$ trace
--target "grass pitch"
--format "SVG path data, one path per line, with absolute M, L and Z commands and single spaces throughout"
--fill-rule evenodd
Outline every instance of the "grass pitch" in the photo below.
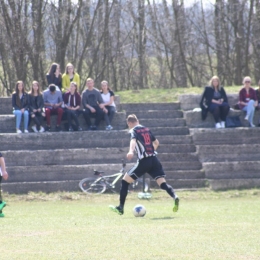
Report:
M 118 204 L 118 195 L 112 195 L 108 194 L 96 196 L 87 196 L 82 193 L 31 194 L 24 196 L 17 196 L 11 195 L 5 196 L 8 206 L 4 209 L 5 217 L 0 219 L 0 241 L 0 260 L 25 259 L 97 259 L 126 260 L 139 259 L 145 260 L 178 259 L 251 259 L 260 259 L 259 235 L 260 231 L 260 189 L 220 192 L 204 191 L 179 191 L 180 207 L 177 213 L 172 212 L 173 201 L 162 191 L 153 191 L 153 197 L 149 200 L 139 200 L 136 194 L 129 194 L 125 208 L 125 214 L 120 216 L 109 210 L 108 204 Z M 135 218 L 132 213 L 132 208 L 137 204 L 143 204 L 147 210 L 146 216 L 142 218 Z

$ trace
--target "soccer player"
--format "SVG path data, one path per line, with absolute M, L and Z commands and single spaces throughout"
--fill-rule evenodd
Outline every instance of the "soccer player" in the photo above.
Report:
M 6 202 L 2 201 L 1 190 L 1 184 L 2 178 L 6 180 L 8 179 L 8 174 L 6 170 L 5 163 L 5 161 L 3 156 L 0 152 L 0 217 L 4 217 L 4 214 L 2 212 L 3 208 L 6 206 Z
M 109 208 L 120 215 L 124 214 L 124 206 L 125 202 L 128 192 L 128 186 L 147 172 L 153 179 L 155 179 L 160 188 L 166 191 L 174 200 L 173 212 L 177 212 L 179 205 L 179 199 L 170 185 L 166 183 L 165 176 L 166 176 L 159 160 L 157 159 L 155 150 L 159 147 L 159 142 L 147 127 L 140 125 L 136 115 L 132 114 L 127 117 L 127 123 L 130 130 L 131 138 L 130 144 L 129 151 L 126 156 L 128 160 L 132 159 L 134 155 L 134 151 L 136 151 L 138 159 L 137 164 L 130 169 L 124 176 L 122 180 L 120 192 L 120 202 L 119 206 L 114 206 L 110 205 Z

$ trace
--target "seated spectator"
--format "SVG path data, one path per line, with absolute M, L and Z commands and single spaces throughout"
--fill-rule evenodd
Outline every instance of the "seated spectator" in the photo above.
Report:
M 48 84 L 48 87 L 51 84 L 53 84 L 59 88 L 61 92 L 62 88 L 62 76 L 60 72 L 60 65 L 56 63 L 52 63 L 51 67 L 50 67 L 49 71 L 46 75 L 47 80 Z
M 74 131 L 73 127 L 72 126 L 72 119 L 73 119 L 76 125 L 76 127 L 78 131 L 82 131 L 82 129 L 79 124 L 78 117 L 80 114 L 81 97 L 80 96 L 77 91 L 77 86 L 76 82 L 71 82 L 69 91 L 64 94 L 64 103 L 66 116 L 68 120 L 69 126 L 69 131 Z
M 98 127 L 101 120 L 104 116 L 104 111 L 100 108 L 100 104 L 104 103 L 100 93 L 98 89 L 94 88 L 94 82 L 92 78 L 88 78 L 86 84 L 87 85 L 87 89 L 82 93 L 82 97 L 83 113 L 89 131 L 90 130 L 98 130 Z M 91 126 L 91 121 L 90 119 L 91 117 L 95 118 L 95 125 Z
M 218 128 L 225 128 L 225 122 L 230 108 L 225 90 L 224 90 L 223 86 L 220 85 L 220 81 L 218 77 L 217 76 L 213 76 L 209 82 L 210 86 L 206 86 L 200 103 L 200 107 L 202 108 L 202 115 L 203 119 L 205 119 L 208 111 L 212 113 L 215 121 L 215 127 Z
M 240 109 L 246 112 L 245 120 L 248 120 L 249 124 L 251 127 L 255 127 L 254 123 L 253 125 L 253 120 L 255 111 L 255 107 L 259 106 L 258 105 L 257 96 L 255 91 L 251 86 L 251 78 L 247 76 L 246 76 L 243 81 L 244 87 L 240 90 L 239 95 L 239 101 Z
M 260 79 L 258 82 L 258 87 L 255 89 L 258 102 L 258 106 L 256 108 L 258 111 L 260 108 Z M 258 127 L 260 127 L 260 119 L 259 117 Z
M 75 72 L 74 67 L 71 63 L 68 63 L 66 67 L 65 72 L 62 76 L 62 91 L 65 92 L 69 91 L 71 82 L 75 82 L 78 87 L 80 86 L 80 75 Z
M 48 89 L 43 92 L 44 104 L 45 108 L 46 120 L 47 124 L 45 130 L 46 131 L 50 131 L 51 127 L 50 122 L 50 116 L 55 114 L 57 117 L 56 131 L 61 131 L 61 127 L 60 126 L 63 113 L 63 108 L 62 110 L 61 106 L 63 103 L 62 95 L 61 91 L 57 90 L 55 85 L 54 84 L 50 84 Z
M 29 93 L 29 105 L 31 118 L 33 119 L 34 123 L 33 127 L 32 125 L 32 130 L 35 132 L 44 132 L 44 128 L 42 125 L 43 117 L 45 117 L 44 107 L 44 103 L 43 96 L 40 90 L 40 86 L 38 82 L 37 81 L 33 81 L 31 90 Z
M 100 106 L 103 110 L 105 114 L 106 127 L 106 130 L 112 130 L 113 128 L 111 125 L 114 115 L 116 111 L 116 106 L 114 100 L 115 95 L 114 95 L 113 91 L 109 88 L 108 83 L 107 81 L 102 81 L 101 84 L 101 95 L 104 102 L 103 104 L 100 104 Z
M 24 85 L 22 81 L 17 81 L 15 89 L 15 92 L 13 92 L 12 97 L 13 114 L 15 115 L 16 119 L 16 132 L 18 133 L 22 133 L 22 131 L 20 130 L 20 126 L 22 115 L 24 118 L 24 133 L 28 133 L 29 112 L 28 95 L 24 89 Z

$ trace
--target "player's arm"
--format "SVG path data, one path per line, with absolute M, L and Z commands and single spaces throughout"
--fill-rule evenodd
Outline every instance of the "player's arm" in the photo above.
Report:
M 8 178 L 8 172 L 7 174 L 6 169 L 4 157 L 0 157 L 0 164 L 3 176 L 3 179 L 7 180 Z
M 157 149 L 159 145 L 159 142 L 156 138 L 155 142 L 154 140 L 153 143 L 154 150 L 158 150 Z
M 127 159 L 130 160 L 133 158 L 135 148 L 136 144 L 136 139 L 134 138 L 132 139 L 131 139 L 130 143 L 129 152 L 127 154 Z

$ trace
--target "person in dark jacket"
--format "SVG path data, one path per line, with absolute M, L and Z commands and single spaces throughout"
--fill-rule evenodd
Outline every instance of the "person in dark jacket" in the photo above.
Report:
M 32 129 L 35 132 L 44 132 L 44 128 L 42 125 L 43 117 L 45 117 L 44 107 L 44 103 L 43 96 L 40 90 L 40 86 L 38 82 L 37 81 L 33 81 L 31 90 L 29 93 L 29 101 L 30 115 L 34 122 L 34 126 L 33 124 Z
M 72 126 L 72 120 L 74 120 L 77 129 L 75 130 L 82 131 L 82 128 L 80 127 L 78 117 L 80 114 L 81 97 L 78 93 L 77 90 L 77 86 L 76 82 L 71 82 L 70 85 L 70 90 L 64 94 L 64 100 L 65 112 L 68 120 L 69 126 L 69 132 L 74 131 L 73 127 Z
M 12 95 L 12 100 L 13 114 L 15 115 L 16 119 L 16 132 L 20 134 L 22 131 L 20 130 L 20 126 L 22 115 L 24 118 L 24 133 L 28 133 L 29 112 L 28 95 L 25 91 L 23 81 L 17 81 L 15 89 L 15 93 L 14 91 Z
M 53 84 L 59 88 L 61 92 L 62 88 L 62 74 L 60 72 L 60 65 L 56 63 L 52 63 L 51 67 L 50 67 L 49 71 L 46 76 L 48 84 L 48 87 L 51 84 Z
M 255 127 L 254 123 L 253 125 L 253 121 L 255 110 L 255 109 L 258 105 L 258 101 L 257 96 L 255 91 L 251 86 L 251 78 L 247 76 L 246 76 L 243 81 L 244 87 L 240 90 L 239 95 L 239 103 L 240 109 L 246 112 L 245 120 L 248 120 L 249 124 L 251 127 Z
M 230 107 L 228 103 L 228 99 L 226 93 L 224 89 L 220 84 L 220 80 L 217 76 L 213 76 L 211 79 L 209 85 L 211 86 L 206 86 L 200 103 L 200 106 L 202 110 L 202 118 L 205 119 L 208 111 L 211 112 L 214 118 L 215 122 L 215 127 L 218 128 L 225 128 L 225 123 Z

